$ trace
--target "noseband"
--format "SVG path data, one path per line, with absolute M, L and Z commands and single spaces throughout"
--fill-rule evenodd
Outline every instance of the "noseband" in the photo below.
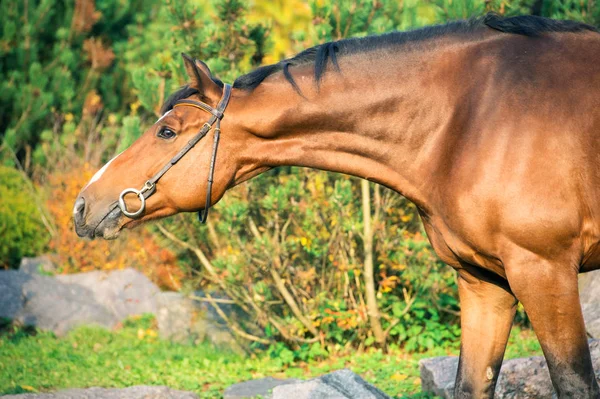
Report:
M 129 188 L 122 191 L 119 197 L 118 205 L 123 214 L 134 219 L 140 217 L 144 211 L 146 206 L 146 199 L 156 192 L 156 184 L 163 175 L 196 145 L 215 125 L 213 146 L 209 169 L 205 208 L 198 212 L 199 221 L 205 224 L 211 203 L 211 196 L 215 163 L 220 134 L 220 123 L 230 98 L 231 90 L 231 85 L 225 83 L 222 97 L 216 109 L 202 102 L 186 99 L 176 102 L 173 108 L 181 106 L 190 106 L 208 112 L 213 116 L 204 124 L 199 132 L 157 173 L 149 180 L 145 182 L 144 186 L 139 190 L 133 188 Z M 141 204 L 139 209 L 134 212 L 128 211 L 124 198 L 128 194 L 135 194 L 139 199 Z

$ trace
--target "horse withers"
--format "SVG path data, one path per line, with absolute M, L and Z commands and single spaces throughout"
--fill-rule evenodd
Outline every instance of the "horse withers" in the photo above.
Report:
M 75 229 L 80 236 L 115 239 L 122 229 L 178 213 L 205 210 L 220 199 L 226 190 L 269 169 L 284 165 L 298 165 L 364 177 L 393 189 L 416 204 L 433 247 L 442 260 L 457 270 L 462 330 L 460 361 L 455 390 L 455 398 L 492 398 L 518 301 L 524 305 L 543 350 L 559 398 L 599 398 L 600 392 L 592 366 L 578 294 L 577 273 L 600 268 L 600 38 L 597 29 L 580 23 L 528 16 L 505 19 L 492 14 L 483 18 L 416 30 L 322 44 L 276 64 L 260 68 L 237 79 L 230 91 L 202 62 L 183 57 L 190 83 L 172 96 L 163 107 L 163 115 L 133 145 L 104 166 L 80 192 L 74 208 Z

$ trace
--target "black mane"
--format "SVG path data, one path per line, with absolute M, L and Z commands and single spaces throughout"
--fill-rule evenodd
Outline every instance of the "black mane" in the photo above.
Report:
M 346 39 L 322 44 L 308 49 L 289 59 L 283 60 L 276 64 L 261 67 L 236 79 L 233 87 L 241 89 L 252 90 L 269 76 L 282 70 L 287 79 L 298 92 L 298 87 L 289 71 L 289 66 L 296 66 L 314 62 L 315 66 L 314 73 L 317 85 L 325 72 L 328 59 L 330 59 L 335 68 L 339 69 L 337 62 L 337 52 L 344 55 L 355 53 L 366 52 L 394 45 L 399 45 L 409 42 L 416 42 L 434 38 L 449 34 L 455 34 L 470 33 L 486 27 L 505 33 L 516 34 L 533 37 L 550 32 L 562 32 L 599 31 L 594 27 L 580 22 L 555 20 L 531 15 L 504 18 L 494 13 L 490 13 L 485 16 L 468 20 L 451 22 L 446 24 L 427 27 L 405 32 L 393 32 L 381 35 Z
M 557 32 L 576 32 L 587 31 L 598 32 L 598 29 L 590 25 L 579 22 L 567 20 L 556 20 L 532 15 L 520 16 L 505 18 L 493 13 L 489 13 L 481 19 L 482 24 L 490 28 L 501 32 L 528 36 L 533 37 L 546 33 Z
M 537 16 L 518 16 L 505 18 L 495 13 L 490 13 L 482 17 L 461 21 L 450 22 L 446 24 L 426 27 L 404 32 L 393 32 L 380 35 L 346 39 L 325 43 L 305 50 L 293 57 L 274 64 L 260 67 L 253 71 L 236 79 L 233 85 L 234 88 L 251 91 L 269 76 L 281 71 L 296 91 L 300 93 L 299 88 L 288 69 L 292 66 L 297 66 L 314 63 L 314 75 L 315 81 L 318 85 L 327 68 L 328 61 L 331 60 L 333 67 L 339 70 L 337 61 L 338 55 L 344 55 L 367 52 L 383 48 L 427 40 L 450 34 L 467 34 L 487 28 L 504 33 L 534 37 L 553 32 L 577 32 L 586 31 L 599 32 L 595 27 L 579 22 L 564 20 L 555 20 Z M 188 86 L 185 86 L 172 95 L 163 106 L 163 112 L 169 110 L 177 100 L 188 97 L 198 92 Z

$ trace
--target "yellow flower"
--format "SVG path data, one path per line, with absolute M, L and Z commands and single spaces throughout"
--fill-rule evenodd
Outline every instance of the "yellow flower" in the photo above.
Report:
M 150 337 L 154 338 L 158 336 L 157 332 L 156 331 L 151 329 L 147 329 L 145 332 L 145 334 L 149 337 Z
M 390 378 L 395 381 L 403 381 L 407 379 L 409 377 L 405 374 L 395 373 Z
M 130 108 L 133 114 L 137 114 L 136 113 L 138 109 L 141 105 L 142 104 L 138 101 L 134 102 L 135 103 L 130 104 Z

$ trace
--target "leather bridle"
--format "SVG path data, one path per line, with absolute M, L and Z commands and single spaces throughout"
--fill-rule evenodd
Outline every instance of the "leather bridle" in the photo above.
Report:
M 214 125 L 214 138 L 208 176 L 206 201 L 204 209 L 198 211 L 198 217 L 201 222 L 205 224 L 211 203 L 211 196 L 215 163 L 220 134 L 220 123 L 230 98 L 231 92 L 231 85 L 225 83 L 222 97 L 216 109 L 202 102 L 193 100 L 186 99 L 176 102 L 173 108 L 181 106 L 191 106 L 209 113 L 213 116 L 205 123 L 197 134 L 157 173 L 150 179 L 146 181 L 143 187 L 139 190 L 133 188 L 129 188 L 122 191 L 119 197 L 118 205 L 123 214 L 128 217 L 135 219 L 140 217 L 145 209 L 146 203 L 146 199 L 156 192 L 156 184 L 165 173 L 172 167 L 198 143 L 203 138 L 207 135 Z M 126 194 L 136 194 L 142 204 L 137 211 L 133 212 L 128 211 L 124 198 Z

